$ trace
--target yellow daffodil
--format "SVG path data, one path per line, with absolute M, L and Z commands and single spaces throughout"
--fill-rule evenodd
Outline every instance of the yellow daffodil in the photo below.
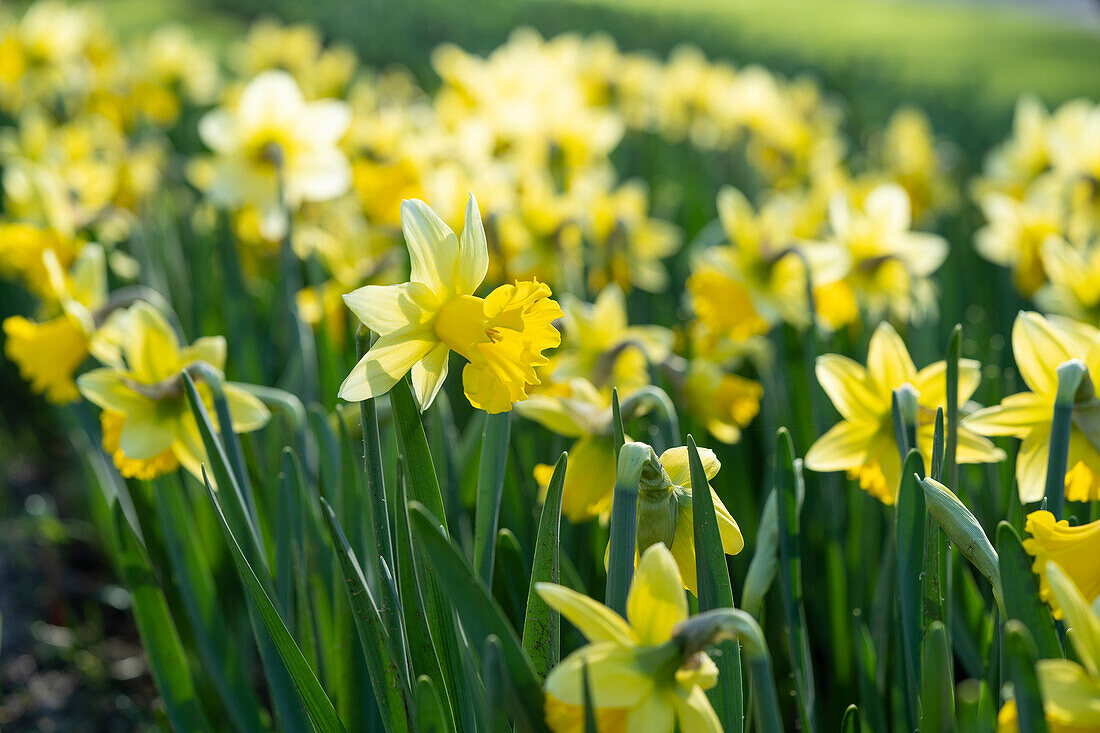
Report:
M 728 444 L 735 443 L 740 439 L 741 429 L 748 425 L 759 412 L 763 389 L 759 383 L 726 371 L 716 363 L 704 358 L 697 358 L 690 361 L 684 384 L 684 392 L 690 414 L 705 425 L 707 429 L 717 440 Z
M 863 489 L 887 505 L 894 504 L 901 472 L 901 463 L 895 437 L 892 406 L 893 390 L 909 384 L 918 393 L 917 446 L 927 463 L 931 454 L 936 408 L 946 406 L 946 365 L 943 360 L 917 371 L 903 341 L 887 322 L 877 327 L 870 340 L 866 367 L 845 356 L 828 353 L 817 358 L 816 371 L 819 383 L 844 419 L 813 443 L 806 456 L 805 465 L 811 470 L 823 472 L 846 470 L 850 478 L 858 478 Z M 967 428 L 960 425 L 957 459 L 960 463 L 983 463 L 1004 460 L 1004 452 Z M 962 406 L 979 386 L 980 366 L 976 361 L 964 359 L 959 363 L 958 402 Z
M 1038 680 L 1047 730 L 1053 733 L 1082 733 L 1100 730 L 1100 618 L 1072 577 L 1056 562 L 1046 562 L 1044 573 L 1049 580 L 1049 592 L 1056 600 L 1057 606 L 1064 610 L 1064 620 L 1068 629 L 1074 632 L 1067 635 L 1080 663 L 1067 659 L 1039 659 L 1035 670 Z M 998 714 L 998 733 L 1019 733 L 1017 708 L 1014 700 L 1008 700 Z
M 773 326 L 784 321 L 802 327 L 808 323 L 807 272 L 815 289 L 835 282 L 848 272 L 849 260 L 847 251 L 835 244 L 807 244 L 800 242 L 795 233 L 795 213 L 799 203 L 791 196 L 774 196 L 757 212 L 739 190 L 726 186 L 719 192 L 717 204 L 720 221 L 729 245 L 707 249 L 694 261 L 688 284 L 692 305 L 700 322 L 709 332 L 738 340 L 765 333 Z
M 1049 562 L 1056 562 L 1073 581 L 1090 605 L 1100 596 L 1100 568 L 1095 561 L 1094 550 L 1100 550 L 1100 521 L 1078 526 L 1070 526 L 1066 520 L 1056 521 L 1054 515 L 1046 510 L 1031 512 L 1027 517 L 1025 529 L 1029 536 L 1023 543 L 1025 550 L 1035 558 L 1033 569 L 1040 577 L 1040 595 L 1043 600 L 1051 604 L 1056 618 L 1062 618 L 1063 611 L 1051 589 L 1046 569 Z
M 640 553 L 655 543 L 662 543 L 668 547 L 678 566 L 686 589 L 697 594 L 697 585 L 693 515 L 693 493 L 686 446 L 665 450 L 657 460 L 651 460 L 648 469 L 643 471 L 638 500 L 637 546 Z M 719 471 L 721 464 L 712 450 L 700 448 L 698 452 L 704 469 L 715 510 L 724 552 L 731 555 L 739 554 L 744 546 L 744 540 L 737 523 L 709 483 Z
M 227 345 L 222 337 L 199 338 L 193 345 L 181 348 L 176 333 L 161 314 L 148 304 L 138 303 L 130 308 L 129 329 L 123 348 L 124 366 L 98 368 L 78 377 L 77 384 L 82 395 L 102 409 L 103 443 L 124 476 L 148 479 L 181 466 L 201 480 L 201 466 L 206 454 L 197 424 L 188 403 L 180 373 L 198 362 L 203 362 L 219 372 L 224 366 Z M 255 396 L 232 384 L 224 384 L 224 391 L 235 432 L 249 432 L 261 428 L 269 420 L 270 412 Z M 214 413 L 208 387 L 200 380 L 197 384 L 212 417 Z
M 934 306 L 934 291 L 929 278 L 944 261 L 948 253 L 948 243 L 939 236 L 911 230 L 911 204 L 906 190 L 895 184 L 884 184 L 873 189 L 857 205 L 841 194 L 835 195 L 830 205 L 829 221 L 832 237 L 828 241 L 842 246 L 848 251 L 852 265 L 845 280 L 855 294 L 860 305 L 874 317 L 887 316 L 907 321 L 920 317 Z
M 912 206 L 914 219 L 921 221 L 930 213 L 934 213 L 952 208 L 957 203 L 957 190 L 951 179 L 946 176 L 943 145 L 937 143 L 928 117 L 919 109 L 908 107 L 899 110 L 892 115 L 881 137 L 881 143 L 877 152 L 883 168 L 883 175 L 904 188 L 909 196 Z
M 103 363 L 117 363 L 118 324 L 122 314 L 94 313 L 107 302 L 107 277 L 105 256 L 102 248 L 95 244 L 86 244 L 68 274 L 63 270 L 53 250 L 47 250 L 43 257 L 53 297 L 61 307 L 61 314 L 42 322 L 35 322 L 21 316 L 12 316 L 4 320 L 3 327 L 6 338 L 5 353 L 19 369 L 22 377 L 31 383 L 32 391 L 43 394 L 51 403 L 64 404 L 76 400 L 78 396 L 74 375 L 90 354 Z
M 1013 121 L 1013 131 L 1011 137 L 991 152 L 986 158 L 982 178 L 976 187 L 979 199 L 986 191 L 997 191 L 1017 198 L 1022 196 L 1027 186 L 1050 166 L 1049 134 L 1051 123 L 1050 114 L 1039 99 L 1025 94 L 1017 101 Z
M 56 298 L 44 258 L 46 251 L 52 251 L 61 266 L 66 267 L 72 264 L 81 247 L 80 242 L 62 235 L 54 230 L 29 224 L 12 222 L 0 224 L 0 276 L 20 280 L 31 292 L 48 299 Z
M 343 382 L 338 396 L 351 402 L 383 395 L 411 370 L 413 388 L 422 410 L 430 406 L 446 375 L 449 355 L 453 349 L 468 361 L 463 373 L 463 387 L 472 405 L 492 413 L 510 410 L 513 403 L 526 399 L 528 387 L 541 383 L 534 369 L 549 360 L 541 352 L 559 345 L 560 335 L 552 323 L 563 315 L 546 285 L 533 280 L 500 286 L 483 299 L 472 295 L 484 279 L 488 263 L 486 239 L 476 202 L 471 194 L 467 205 L 465 225 L 460 239 L 425 203 L 413 199 L 402 204 L 402 225 L 412 264 L 409 283 L 390 286 L 366 286 L 344 296 L 346 304 L 366 326 L 380 337 Z
M 288 227 L 288 217 L 302 202 L 331 200 L 346 192 L 351 184 L 351 166 L 337 144 L 347 131 L 350 123 L 350 111 L 345 103 L 330 99 L 307 102 L 293 77 L 282 71 L 266 71 L 257 76 L 245 87 L 235 105 L 214 109 L 199 121 L 199 134 L 203 141 L 215 154 L 210 168 L 192 167 L 192 178 L 217 205 L 232 209 L 250 205 L 257 207 L 261 216 L 261 232 L 266 239 L 275 241 L 282 237 Z
M 1056 317 L 1046 318 L 1034 312 L 1021 312 L 1016 318 L 1012 333 L 1013 353 L 1020 376 L 1031 391 L 1008 396 L 998 405 L 980 410 L 961 421 L 968 429 L 986 436 L 1013 436 L 1023 441 L 1016 459 L 1016 478 L 1021 501 L 1025 503 L 1039 501 L 1044 495 L 1049 452 L 1051 427 L 1058 384 L 1056 368 L 1068 360 L 1076 358 L 1085 361 L 1094 384 L 1100 369 L 1100 331 L 1091 326 Z M 1090 412 L 1089 405 L 1077 405 L 1073 410 L 1064 497 L 1071 502 L 1100 499 L 1100 453 L 1096 450 L 1100 439 L 1090 421 L 1080 422 Z
M 567 383 L 540 390 L 515 407 L 521 415 L 564 437 L 576 438 L 570 448 L 562 499 L 562 514 L 575 524 L 606 515 L 610 509 L 616 475 L 616 463 L 610 398 L 581 377 Z M 547 488 L 553 473 L 553 465 L 537 464 L 532 472 L 542 491 Z
M 633 326 L 629 325 L 625 296 L 617 285 L 608 285 L 597 297 L 594 303 L 588 304 L 571 295 L 562 297 L 563 321 L 563 347 L 555 356 L 549 370 L 559 382 L 581 377 L 599 388 L 614 386 L 620 390 L 620 398 L 624 398 L 632 391 L 648 383 L 648 365 L 663 362 L 671 352 L 673 336 L 669 330 L 658 326 Z
M 671 733 L 674 729 L 718 733 L 723 729 L 704 691 L 717 684 L 718 669 L 704 651 L 685 656 L 682 644 L 674 637 L 679 625 L 688 619 L 688 606 L 675 560 L 662 544 L 647 548 L 639 562 L 628 597 L 626 619 L 596 601 L 558 584 L 540 583 L 535 587 L 543 599 L 584 634 L 590 643 L 569 655 L 548 674 L 545 683 L 545 719 L 555 733 L 579 733 L 585 730 L 584 677 L 586 669 L 599 732 Z
M 1065 315 L 1080 321 L 1094 323 L 1100 320 L 1100 247 L 1095 243 L 1078 246 L 1069 242 L 1062 235 L 1050 235 L 1044 241 L 1041 248 L 1042 265 L 1049 280 L 1035 294 L 1035 301 L 1045 311 Z
M 975 248 L 984 258 L 996 264 L 1012 268 L 1014 285 L 1026 296 L 1031 296 L 1047 280 L 1042 255 L 1042 247 L 1047 238 L 1061 232 L 1065 219 L 1065 207 L 1057 179 L 1048 176 L 1029 187 L 1024 198 L 1020 199 L 995 191 L 984 194 L 979 201 L 987 223 L 975 235 Z

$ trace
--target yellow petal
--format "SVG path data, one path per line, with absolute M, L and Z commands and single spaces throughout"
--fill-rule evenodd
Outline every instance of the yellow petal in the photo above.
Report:
M 881 403 L 881 399 L 869 390 L 866 383 L 867 371 L 862 365 L 847 357 L 835 354 L 825 354 L 818 357 L 815 368 L 816 375 L 820 385 L 842 416 L 849 419 L 870 414 Z
M 131 307 L 132 314 L 130 324 L 132 328 L 125 350 L 128 363 L 137 381 L 147 383 L 158 382 L 176 372 L 179 365 L 179 342 L 175 332 L 161 313 L 146 303 L 140 302 Z
M 1053 724 L 1049 728 L 1055 731 L 1091 731 L 1100 730 L 1100 684 L 1088 675 L 1085 669 L 1072 661 L 1057 659 L 1045 659 L 1037 661 L 1036 672 L 1044 704 L 1044 713 Z
M 982 409 L 961 419 L 961 425 L 979 434 L 989 436 L 1009 436 L 1023 438 L 1027 436 L 1035 426 L 1049 424 L 1053 415 L 1053 403 L 1035 392 L 1024 392 L 1006 397 L 999 405 Z
M 392 340 L 386 337 L 379 338 L 353 369 L 341 386 L 338 397 L 347 401 L 359 401 L 379 396 L 389 391 L 412 367 L 415 363 L 427 355 L 439 343 L 431 333 L 420 332 Z
M 1061 618 L 1063 611 L 1059 599 L 1053 592 L 1047 574 L 1047 567 L 1054 562 L 1072 582 L 1090 605 L 1100 596 L 1100 566 L 1094 561 L 1100 551 L 1100 521 L 1071 527 L 1066 520 L 1057 521 L 1049 511 L 1036 511 L 1028 514 L 1025 526 L 1028 536 L 1023 542 L 1024 549 L 1035 558 L 1031 569 L 1039 575 L 1041 598 L 1051 604 L 1055 618 Z
M 102 367 L 88 372 L 80 376 L 77 381 L 80 392 L 87 399 L 100 408 L 124 414 L 140 409 L 145 399 L 125 385 L 125 374 L 108 367 Z
M 1100 621 L 1094 613 L 1089 602 L 1075 583 L 1056 562 L 1048 561 L 1045 567 L 1046 579 L 1053 594 L 1063 613 L 1063 619 L 1067 628 L 1076 631 L 1071 637 L 1078 657 L 1094 678 L 1100 678 Z
M 680 730 L 695 733 L 722 733 L 722 726 L 706 694 L 701 687 L 695 687 L 690 692 L 677 694 L 676 699 L 677 718 Z
M 224 369 L 226 360 L 227 346 L 225 338 L 220 336 L 198 338 L 192 345 L 179 350 L 178 365 L 181 369 L 185 365 L 200 361 L 208 364 L 220 371 Z
M 410 258 L 411 273 L 410 280 L 424 285 L 438 295 L 454 292 L 456 270 L 459 257 L 459 242 L 452 230 L 423 201 L 412 199 L 402 202 L 401 213 L 402 227 Z
M 674 693 L 668 690 L 655 689 L 630 711 L 627 718 L 627 730 L 631 733 L 668 733 L 674 729 L 676 710 L 674 700 Z
M 610 510 L 616 475 L 615 449 L 613 437 L 593 436 L 579 439 L 570 449 L 566 472 L 562 503 L 562 513 L 572 522 L 579 523 L 601 515 Z
M 411 379 L 415 396 L 422 411 L 426 410 L 433 402 L 447 376 L 450 350 L 445 344 L 438 344 L 422 359 L 413 365 L 411 371 Z
M 154 404 L 150 402 L 145 408 L 128 413 L 120 435 L 119 447 L 127 458 L 141 460 L 152 458 L 172 445 L 175 438 L 173 430 L 173 422 L 157 414 Z
M 688 459 L 688 451 L 686 446 L 681 446 L 668 449 L 661 454 L 659 460 L 674 485 L 687 487 L 691 487 L 690 471 Z M 699 457 L 708 480 L 713 479 L 720 469 L 721 465 L 713 450 L 705 448 L 697 448 Z
M 836 425 L 815 441 L 807 453 L 804 465 L 810 470 L 821 472 L 837 471 L 854 468 L 866 462 L 871 442 L 876 430 L 876 424 L 842 421 Z
M 259 429 L 266 425 L 270 418 L 270 412 L 260 399 L 243 389 L 232 384 L 225 384 L 224 391 L 232 422 L 233 431 L 240 433 L 251 432 Z
M 946 362 L 941 360 L 919 370 L 913 383 L 920 395 L 920 404 L 934 411 L 938 407 L 943 407 L 946 411 Z M 958 392 L 957 397 L 959 405 L 964 405 L 980 384 L 981 374 L 980 363 L 970 359 L 960 359 L 959 366 Z
M 880 395 L 889 397 L 894 389 L 906 383 L 914 383 L 916 376 L 916 369 L 904 343 L 892 326 L 887 322 L 883 322 L 875 330 L 870 340 L 867 365 L 870 379 L 877 387 Z
M 465 212 L 465 222 L 460 241 L 458 265 L 455 286 L 459 294 L 473 294 L 484 280 L 488 266 L 488 257 L 486 236 L 479 209 L 473 194 L 470 192 Z
M 684 588 L 694 595 L 698 595 L 697 584 L 697 575 L 693 520 L 693 507 L 689 497 L 679 500 L 677 523 L 672 544 L 669 549 L 679 569 Z
M 1046 473 L 1049 456 L 1050 429 L 1048 425 L 1035 427 L 1024 440 L 1017 454 L 1016 461 L 1016 476 L 1021 503 L 1028 503 L 1040 501 L 1044 497 Z
M 381 286 L 367 285 L 342 296 L 345 304 L 367 328 L 381 336 L 400 335 L 419 328 L 427 323 L 433 313 L 430 309 L 435 298 L 427 287 L 417 282 L 411 282 L 398 285 Z
M 654 645 L 667 641 L 671 636 L 673 628 L 688 616 L 688 607 L 683 585 L 676 561 L 663 543 L 656 543 L 642 553 L 627 599 L 627 618 L 643 644 Z
M 601 642 L 587 645 L 569 655 L 547 675 L 544 687 L 547 695 L 556 701 L 570 706 L 584 706 L 583 675 L 586 665 L 588 674 L 593 703 L 596 708 L 633 708 L 653 692 L 655 680 L 638 665 L 634 648 L 622 646 L 613 642 Z
M 623 618 L 602 604 L 582 594 L 560 585 L 549 583 L 538 583 L 535 588 L 539 595 L 545 602 L 569 621 L 591 642 L 613 642 L 623 645 L 636 644 L 637 636 Z
M 744 549 L 744 539 L 737 523 L 715 491 L 711 488 L 711 494 L 723 547 L 725 554 L 736 555 Z
M 1017 367 L 1026 384 L 1035 392 L 1052 398 L 1057 389 L 1057 377 L 1056 370 L 1059 365 L 1077 355 L 1070 353 L 1060 335 L 1045 318 L 1035 312 L 1020 312 L 1015 321 L 1012 333 L 1012 348 Z

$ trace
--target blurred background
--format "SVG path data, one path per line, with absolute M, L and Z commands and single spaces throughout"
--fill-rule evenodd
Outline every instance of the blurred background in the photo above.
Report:
M 937 134 L 954 143 L 958 179 L 965 181 L 980 169 L 983 152 L 1008 135 L 1017 97 L 1032 92 L 1050 108 L 1075 97 L 1100 98 L 1100 3 L 1089 0 L 615 0 L 481 0 L 475 4 L 436 0 L 107 0 L 97 4 L 122 40 L 139 39 L 164 22 L 184 23 L 215 47 L 241 35 L 252 20 L 262 17 L 315 24 L 327 39 L 351 43 L 366 66 L 401 65 L 411 69 L 427 90 L 439 85 L 429 64 L 430 51 L 447 41 L 474 53 L 486 53 L 503 43 L 515 27 L 529 26 L 548 36 L 567 31 L 608 33 L 624 51 L 647 49 L 662 57 L 680 44 L 691 43 L 713 60 L 729 60 L 739 65 L 758 63 L 784 75 L 812 77 L 845 108 L 846 137 L 859 145 L 899 107 L 913 104 L 925 110 Z M 153 689 L 126 606 L 128 595 L 116 585 L 97 550 L 92 527 L 83 523 L 82 490 L 87 484 L 68 438 L 55 422 L 58 414 L 29 392 L 10 361 L 0 359 L 0 610 L 3 631 L 0 649 L 0 725 L 6 730 L 132 730 L 160 726 Z M 980 216 L 968 198 L 956 230 L 970 236 Z M 0 293 L 0 315 L 21 311 L 11 294 Z

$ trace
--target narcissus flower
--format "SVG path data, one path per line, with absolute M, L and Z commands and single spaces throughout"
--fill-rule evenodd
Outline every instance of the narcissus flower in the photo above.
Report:
M 741 430 L 753 420 L 759 412 L 763 388 L 758 382 L 728 372 L 712 361 L 697 357 L 690 362 L 684 384 L 684 391 L 691 415 L 705 424 L 708 431 L 719 441 L 729 444 L 736 443 L 740 438 Z
M 359 401 L 383 395 L 411 370 L 413 389 L 422 410 L 431 405 L 447 373 L 449 353 L 453 350 L 468 360 L 463 373 L 463 387 L 471 404 L 492 414 L 510 410 L 513 404 L 526 398 L 528 388 L 541 383 L 534 369 L 549 360 L 541 353 L 560 344 L 560 334 L 552 323 L 563 315 L 546 284 L 530 280 L 500 286 L 483 299 L 473 295 L 484 279 L 488 263 L 486 239 L 477 204 L 471 194 L 466 209 L 466 222 L 460 239 L 425 203 L 413 199 L 402 204 L 402 225 L 411 260 L 410 282 L 399 285 L 379 286 L 368 285 L 344 296 L 345 302 L 366 327 L 380 336 L 343 382 L 338 396 L 349 401 Z
M 650 450 L 653 457 L 642 472 L 639 490 L 637 513 L 637 545 L 639 555 L 653 544 L 662 543 L 668 547 L 678 566 L 686 588 L 696 595 L 697 585 L 693 512 L 693 491 L 686 447 L 676 447 L 664 451 L 659 458 Z M 744 547 L 744 539 L 734 518 L 708 483 L 713 502 L 724 552 L 731 555 L 738 554 Z M 698 451 L 708 482 L 718 473 L 721 464 L 712 450 L 701 448 Z
M 806 455 L 805 466 L 811 470 L 824 472 L 846 470 L 851 478 L 858 478 L 862 488 L 886 504 L 893 504 L 900 479 L 901 463 L 895 437 L 892 407 L 893 390 L 909 384 L 918 392 L 917 446 L 927 462 L 931 454 L 936 409 L 946 405 L 946 363 L 941 361 L 917 371 L 903 341 L 887 322 L 877 327 L 870 340 L 866 367 L 843 355 L 826 354 L 819 357 L 816 366 L 818 381 L 844 419 L 814 442 Z M 957 459 L 960 463 L 983 463 L 1004 460 L 1004 453 L 989 441 L 960 425 Z M 964 359 L 959 362 L 958 402 L 962 406 L 979 386 L 980 368 L 976 361 Z
M 1100 566 L 1096 562 L 1096 553 L 1100 551 L 1100 521 L 1078 526 L 1070 526 L 1066 520 L 1057 521 L 1051 512 L 1043 510 L 1030 513 L 1027 517 L 1025 529 L 1030 536 L 1023 541 L 1024 549 L 1035 558 L 1032 570 L 1040 576 L 1040 598 L 1051 604 L 1055 618 L 1062 618 L 1063 612 L 1053 591 L 1046 573 L 1047 563 L 1056 562 L 1071 579 L 1090 605 L 1100 596 Z
M 1047 562 L 1044 573 L 1049 580 L 1051 594 L 1057 599 L 1056 604 L 1065 610 L 1064 618 L 1067 628 L 1075 633 L 1067 634 L 1080 663 L 1066 659 L 1039 659 L 1035 666 L 1048 731 L 1052 733 L 1082 733 L 1100 730 L 1100 617 L 1068 574 L 1055 562 Z M 998 714 L 998 733 L 1015 733 L 1019 731 L 1017 706 L 1014 700 L 1008 700 Z
M 664 546 L 657 543 L 642 554 L 627 600 L 627 620 L 601 604 L 564 586 L 540 582 L 535 589 L 546 602 L 579 629 L 591 643 L 567 656 L 545 679 L 545 715 L 548 726 L 557 733 L 580 732 L 585 730 L 584 677 L 586 668 L 599 731 L 646 731 L 664 733 L 677 729 L 685 731 L 722 731 L 721 725 L 704 691 L 717 685 L 718 669 L 704 651 L 685 656 L 683 645 L 675 636 L 677 627 L 688 618 L 688 607 L 676 561 Z
M 197 425 L 188 402 L 180 372 L 202 361 L 219 372 L 225 365 L 226 345 L 223 337 L 199 338 L 193 345 L 181 348 L 176 333 L 161 314 L 148 304 L 138 303 L 130 308 L 129 329 L 123 348 L 125 363 L 121 368 L 103 367 L 84 374 L 76 381 L 82 395 L 102 409 L 103 443 L 124 476 L 149 479 L 181 466 L 201 480 L 201 465 L 206 453 Z M 234 432 L 249 432 L 261 428 L 269 420 L 270 412 L 255 396 L 232 384 L 223 384 Z M 198 381 L 198 388 L 210 413 L 214 415 L 209 388 L 204 382 Z
M 199 134 L 203 141 L 215 154 L 211 167 L 195 166 L 191 176 L 217 205 L 233 209 L 253 205 L 261 212 L 261 232 L 267 240 L 280 240 L 288 225 L 288 217 L 302 202 L 331 200 L 346 192 L 351 185 L 351 169 L 348 160 L 337 144 L 347 131 L 352 119 L 347 105 L 337 100 L 306 101 L 293 77 L 282 71 L 265 71 L 246 86 L 235 106 L 218 108 L 206 114 L 199 122 Z
M 1059 317 L 1046 318 L 1034 312 L 1022 312 L 1017 316 L 1012 333 L 1013 352 L 1020 375 L 1031 391 L 1008 396 L 998 405 L 981 410 L 961 421 L 968 429 L 987 436 L 1012 436 L 1023 440 L 1016 461 L 1016 476 L 1021 502 L 1038 502 L 1044 495 L 1050 443 L 1051 426 L 1058 385 L 1057 367 L 1075 357 L 1084 361 L 1095 386 L 1095 379 L 1100 369 L 1100 329 Z M 1092 416 L 1097 408 L 1090 402 L 1075 405 L 1071 428 L 1064 497 L 1070 501 L 1085 501 L 1100 498 L 1100 454 L 1097 450 L 1100 439 Z

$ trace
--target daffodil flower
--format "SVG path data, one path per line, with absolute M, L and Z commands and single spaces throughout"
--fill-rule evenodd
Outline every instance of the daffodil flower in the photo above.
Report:
M 218 371 L 223 369 L 226 356 L 226 343 L 223 337 L 200 338 L 190 346 L 181 348 L 176 334 L 160 312 L 142 301 L 130 308 L 127 337 L 123 346 L 124 366 L 99 368 L 86 373 L 76 380 L 81 394 L 102 409 L 103 443 L 124 476 L 148 479 L 182 466 L 198 479 L 202 477 L 201 464 L 206 455 L 198 427 L 186 397 L 180 372 L 201 361 Z M 232 384 L 225 384 L 223 388 L 232 421 L 232 429 L 237 432 L 249 432 L 260 428 L 267 423 L 271 413 L 255 396 Z M 209 388 L 200 380 L 199 391 L 213 415 Z
M 710 434 L 723 443 L 732 444 L 740 439 L 742 429 L 750 423 L 759 412 L 763 389 L 759 383 L 726 371 L 721 366 L 705 358 L 695 358 L 690 362 L 684 383 L 684 390 L 690 413 L 704 424 Z
M 115 363 L 117 359 L 117 333 L 113 327 L 122 314 L 100 315 L 103 322 L 98 322 L 95 310 L 105 305 L 108 298 L 106 264 L 103 248 L 96 244 L 86 244 L 68 273 L 63 270 L 54 250 L 46 250 L 42 257 L 52 296 L 61 306 L 61 314 L 42 322 L 35 322 L 21 316 L 13 316 L 4 320 L 3 327 L 6 338 L 5 353 L 18 367 L 22 376 L 30 382 L 33 391 L 43 394 L 51 403 L 64 404 L 76 400 L 79 396 L 74 378 L 76 372 L 91 354 L 102 363 Z
M 1080 663 L 1066 659 L 1039 659 L 1035 669 L 1039 685 L 1047 728 L 1052 733 L 1083 733 L 1100 730 L 1100 617 L 1084 596 L 1070 575 L 1055 561 L 1045 563 L 1044 575 L 1049 579 L 1049 592 L 1056 599 L 1056 606 L 1064 610 L 1064 620 L 1068 630 L 1075 632 L 1067 635 Z M 1018 716 L 1015 700 L 1008 700 L 998 714 L 998 733 L 1019 733 Z
M 513 404 L 526 398 L 528 388 L 541 383 L 534 368 L 548 362 L 542 351 L 558 346 L 561 336 L 553 324 L 562 314 L 547 285 L 532 280 L 499 286 L 484 299 L 473 295 L 484 279 L 488 263 L 486 239 L 476 202 L 471 194 L 467 205 L 465 225 L 460 239 L 425 203 L 413 199 L 402 204 L 402 225 L 411 260 L 411 274 L 409 283 L 387 286 L 365 286 L 344 296 L 345 302 L 366 327 L 380 336 L 341 385 L 339 397 L 352 402 L 382 396 L 411 370 L 413 390 L 423 411 L 432 403 L 447 373 L 449 353 L 453 350 L 468 360 L 463 372 L 464 391 L 471 404 L 492 414 L 510 410 Z
M 1070 526 L 1066 520 L 1058 520 L 1048 511 L 1042 510 L 1028 514 L 1025 529 L 1029 536 L 1023 542 L 1024 549 L 1035 558 L 1032 568 L 1040 579 L 1040 597 L 1051 605 L 1055 618 L 1062 618 L 1063 612 L 1053 591 L 1046 573 L 1048 563 L 1056 563 L 1072 580 L 1088 603 L 1093 603 L 1100 595 L 1100 565 L 1096 561 L 1096 552 L 1100 552 L 1100 520 L 1079 526 Z
M 845 356 L 830 354 L 819 356 L 816 365 L 817 379 L 843 419 L 815 442 L 806 454 L 805 465 L 811 470 L 822 472 L 846 470 L 851 478 L 858 478 L 862 488 L 886 504 L 893 504 L 901 475 L 901 463 L 894 430 L 892 400 L 894 390 L 908 384 L 916 390 L 919 404 L 916 445 L 927 462 L 931 454 L 936 409 L 946 405 L 946 364 L 943 360 L 917 371 L 904 343 L 892 326 L 884 322 L 877 327 L 870 340 L 866 367 Z M 988 440 L 967 429 L 964 422 L 959 429 L 957 456 L 958 463 L 983 463 L 1004 460 L 1004 453 Z M 978 387 L 980 380 L 980 366 L 976 361 L 964 359 L 959 362 L 958 403 L 962 406 Z
M 545 719 L 555 733 L 584 732 L 585 721 L 583 677 L 586 669 L 599 731 L 672 732 L 677 726 L 684 731 L 722 731 L 721 725 L 704 691 L 717 685 L 718 669 L 704 651 L 685 656 L 682 642 L 674 638 L 678 626 L 688 619 L 688 607 L 676 561 L 664 545 L 656 544 L 642 554 L 627 600 L 627 618 L 575 591 L 556 584 L 538 583 L 535 588 L 542 598 L 583 633 L 590 643 L 569 655 L 547 675 L 545 686 Z
M 199 122 L 199 136 L 215 154 L 211 166 L 195 165 L 190 171 L 192 179 L 219 206 L 235 209 L 251 204 L 260 210 L 260 232 L 269 241 L 278 241 L 288 228 L 288 217 L 302 202 L 331 200 L 346 192 L 351 185 L 351 169 L 348 160 L 337 144 L 347 131 L 352 119 L 347 105 L 337 100 L 306 101 L 296 81 L 285 71 L 262 72 L 246 86 L 235 106 L 218 108 L 206 114 Z
M 962 425 L 975 432 L 989 436 L 1012 436 L 1023 440 L 1016 459 L 1016 476 L 1021 502 L 1026 503 L 1039 501 L 1043 497 L 1049 456 L 1051 427 L 1058 384 L 1057 367 L 1063 363 L 1077 357 L 1085 362 L 1094 386 L 1096 377 L 1100 372 L 1100 330 L 1088 325 L 1056 317 L 1047 318 L 1033 312 L 1022 312 L 1017 316 L 1012 333 L 1013 352 L 1019 373 L 1031 391 L 1007 396 L 1000 404 L 976 412 L 963 420 Z M 1071 427 L 1064 497 L 1070 501 L 1084 501 L 1100 498 L 1100 433 L 1093 418 L 1096 408 L 1091 404 L 1075 405 Z
M 697 594 L 697 585 L 693 515 L 693 492 L 686 446 L 667 449 L 643 471 L 639 489 L 637 512 L 637 541 L 638 555 L 653 544 L 661 543 L 668 547 L 678 566 L 686 588 L 693 593 Z M 731 555 L 738 554 L 744 547 L 744 539 L 734 518 L 708 483 L 724 552 Z M 713 450 L 701 448 L 698 451 L 708 482 L 716 476 L 721 465 Z

